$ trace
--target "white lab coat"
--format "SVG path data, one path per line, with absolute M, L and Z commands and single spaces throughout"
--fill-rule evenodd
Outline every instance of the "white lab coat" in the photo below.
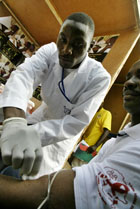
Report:
M 26 111 L 28 101 L 32 95 L 34 89 L 41 83 L 42 91 L 41 95 L 43 100 L 42 104 L 33 114 L 28 117 L 28 123 L 32 123 L 34 128 L 39 132 L 43 148 L 44 160 L 40 171 L 36 178 L 45 174 L 49 174 L 62 168 L 66 159 L 73 149 L 84 127 L 87 126 L 96 112 L 104 98 L 107 92 L 110 82 L 110 74 L 103 68 L 102 64 L 87 56 L 81 64 L 79 68 L 75 69 L 64 79 L 64 83 L 66 95 L 70 100 L 70 102 L 65 98 L 58 87 L 58 83 L 61 79 L 62 72 L 62 68 L 59 64 L 57 48 L 55 43 L 51 43 L 41 47 L 31 58 L 26 58 L 24 63 L 17 67 L 17 70 L 13 72 L 5 87 L 5 90 L 0 99 L 0 107 L 13 106 L 22 109 Z

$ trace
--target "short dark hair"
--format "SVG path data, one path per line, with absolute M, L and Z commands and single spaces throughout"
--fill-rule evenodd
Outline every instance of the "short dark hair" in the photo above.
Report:
M 77 22 L 82 23 L 89 26 L 90 31 L 94 34 L 94 31 L 95 27 L 93 19 L 88 15 L 86 13 L 80 12 L 75 12 L 77 13 L 73 13 L 66 18 L 65 20 L 69 19 L 70 20 L 76 21 Z

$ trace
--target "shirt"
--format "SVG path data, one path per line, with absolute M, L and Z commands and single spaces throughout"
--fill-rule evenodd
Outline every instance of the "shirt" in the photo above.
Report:
M 76 176 L 74 180 L 75 199 L 76 203 L 76 209 L 94 209 L 98 208 L 103 209 L 111 209 L 109 208 L 118 209 L 132 209 L 130 208 L 139 209 L 140 207 L 140 165 L 139 161 L 140 157 L 140 136 L 139 132 L 140 128 L 140 124 L 131 127 L 130 124 L 124 129 L 126 135 L 122 136 L 118 136 L 117 138 L 113 138 L 106 142 L 99 152 L 97 156 L 90 161 L 90 163 L 81 167 L 73 168 L 76 172 Z
M 85 133 L 83 136 L 84 139 L 89 146 L 95 145 L 97 141 L 98 141 L 100 137 L 103 133 L 104 132 L 104 128 L 108 129 L 110 132 L 111 128 L 111 122 L 112 118 L 111 113 L 107 110 L 106 110 L 103 108 L 101 108 L 95 115 L 92 120 Z M 101 145 L 99 146 L 97 152 L 101 147 Z

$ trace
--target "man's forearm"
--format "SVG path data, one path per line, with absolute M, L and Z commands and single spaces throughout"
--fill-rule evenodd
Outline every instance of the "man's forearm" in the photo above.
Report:
M 20 117 L 25 118 L 25 112 L 22 110 L 18 108 L 14 107 L 4 107 L 3 110 L 4 115 L 4 119 L 6 119 L 12 117 Z
M 96 145 L 96 147 L 100 146 L 101 144 L 105 142 L 107 135 L 108 137 L 109 131 L 109 130 L 105 128 L 103 133 L 95 145 Z

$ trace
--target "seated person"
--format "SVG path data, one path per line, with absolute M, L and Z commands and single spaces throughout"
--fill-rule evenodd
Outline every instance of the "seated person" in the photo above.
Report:
M 89 146 L 86 152 L 91 153 L 93 153 L 95 150 L 97 154 L 98 153 L 102 145 L 107 139 L 107 137 L 109 133 L 111 130 L 111 125 L 112 117 L 111 113 L 107 110 L 103 108 L 103 102 L 95 115 L 92 120 L 90 124 L 83 135 L 82 138 Z M 72 161 L 71 166 L 72 164 L 72 168 L 73 167 L 87 163 L 86 161 L 82 161 L 79 159 L 75 157 L 73 159 L 74 154 L 75 153 L 73 153 L 69 161 Z
M 117 209 L 121 208 L 126 209 L 131 208 L 138 209 L 140 205 L 140 165 L 139 161 L 140 157 L 140 75 L 140 59 L 131 67 L 129 72 L 127 75 L 123 90 L 123 99 L 124 107 L 131 116 L 131 122 L 119 134 L 116 138 L 113 138 L 106 142 L 96 157 L 92 159 L 89 163 L 80 167 L 76 167 L 71 170 L 62 170 L 59 172 L 50 176 L 43 176 L 36 180 L 27 181 L 17 180 L 11 177 L 4 176 L 0 176 L 0 204 L 3 209 L 13 208 L 20 209 L 24 208 L 32 209 L 36 208 L 49 209 L 99 209 L 108 209 L 112 208 Z M 47 201 L 42 202 L 49 193 L 49 196 Z M 48 181 L 51 186 L 47 191 L 48 185 Z M 41 201 L 43 205 L 40 205 Z

